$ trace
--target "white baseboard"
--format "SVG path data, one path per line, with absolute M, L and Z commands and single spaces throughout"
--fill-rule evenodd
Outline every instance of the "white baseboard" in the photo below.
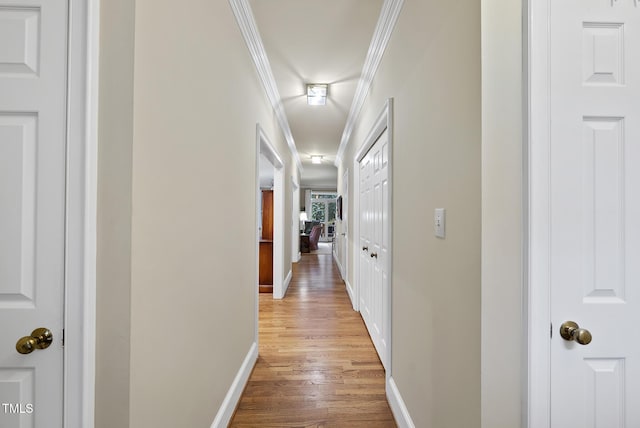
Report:
M 301 260 L 302 254 L 301 252 L 298 252 L 296 256 L 295 256 L 293 261 L 294 263 L 298 263 Z
M 333 258 L 336 264 L 339 269 L 340 275 L 343 280 L 345 279 L 344 276 L 344 272 L 343 267 L 341 262 L 337 256 L 336 251 L 332 252 Z
M 414 424 L 393 378 L 392 376 L 387 380 L 386 387 L 386 393 L 388 401 L 397 424 L 399 428 L 415 428 Z
M 223 428 L 228 426 L 238 404 L 248 380 L 257 361 L 258 355 L 258 344 L 254 342 L 251 347 L 228 392 L 210 428 Z
M 280 300 L 284 298 L 288 289 L 289 286 L 292 279 L 292 270 L 290 270 L 287 275 L 282 284 L 281 293 L 277 294 L 275 290 L 277 289 L 274 285 L 273 292 L 273 299 L 278 300 Z
M 292 270 L 290 270 L 287 275 L 283 283 L 283 297 L 285 296 L 289 286 L 292 279 Z
M 345 283 L 347 292 L 352 304 L 353 309 L 357 312 L 359 311 L 357 303 L 355 296 L 355 292 L 352 287 L 348 280 L 349 279 L 344 279 Z

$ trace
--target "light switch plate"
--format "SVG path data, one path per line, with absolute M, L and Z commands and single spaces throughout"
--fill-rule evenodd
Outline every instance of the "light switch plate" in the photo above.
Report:
M 434 214 L 434 230 L 435 236 L 441 238 L 445 238 L 445 208 L 436 208 Z

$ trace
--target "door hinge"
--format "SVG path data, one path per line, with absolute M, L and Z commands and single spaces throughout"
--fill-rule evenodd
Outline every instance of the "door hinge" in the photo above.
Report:
M 553 326 L 551 322 L 550 324 L 550 338 L 552 338 L 553 334 Z
M 64 347 L 65 343 L 65 329 L 63 329 L 62 332 L 62 347 Z

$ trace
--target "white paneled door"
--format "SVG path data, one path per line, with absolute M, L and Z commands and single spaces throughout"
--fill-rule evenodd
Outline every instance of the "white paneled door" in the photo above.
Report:
M 385 329 L 388 324 L 389 310 L 389 235 L 388 224 L 389 212 L 388 183 L 389 158 L 388 131 L 384 131 L 360 163 L 360 220 L 360 274 L 359 278 L 360 296 L 359 306 L 361 313 L 383 365 L 387 368 L 388 351 L 387 334 Z
M 371 197 L 371 176 L 372 162 L 371 158 L 367 154 L 362 160 L 359 165 L 360 170 L 359 177 L 360 183 L 359 187 L 360 191 L 359 212 L 359 242 L 361 250 L 359 264 L 359 309 L 368 327 L 369 325 L 368 320 L 371 320 L 371 313 L 372 309 L 371 304 L 371 267 L 372 261 L 370 256 L 372 228 L 371 213 L 372 208 Z
M 550 2 L 551 13 L 550 60 L 550 167 L 549 171 L 550 273 L 552 336 L 551 345 L 551 427 L 556 428 L 576 427 L 607 428 L 640 427 L 640 336 L 636 330 L 640 324 L 640 4 L 633 0 L 564 0 Z M 585 331 L 578 330 L 566 339 L 560 335 L 560 325 L 567 321 L 573 321 L 592 335 L 591 343 L 581 344 L 576 341 L 589 342 Z
M 68 0 L 45 0 L 11 1 L 1 0 L 0 5 L 0 427 L 15 428 L 63 427 L 63 354 L 62 347 L 65 270 L 65 241 L 67 49 Z M 22 342 L 23 355 L 16 350 L 17 340 L 42 327 L 49 329 L 52 335 L 50 347 L 42 349 L 48 341 L 42 333 Z
M 349 259 L 348 254 L 348 237 L 349 229 L 348 231 L 349 213 L 349 193 L 348 188 L 349 172 L 347 169 L 343 175 L 342 188 L 342 212 L 340 241 L 340 259 L 342 267 L 342 271 L 341 272 L 343 280 L 347 280 L 348 276 L 348 263 Z

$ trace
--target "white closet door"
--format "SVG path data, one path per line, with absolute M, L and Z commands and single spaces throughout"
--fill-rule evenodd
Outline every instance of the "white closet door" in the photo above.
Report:
M 361 245 L 360 280 L 360 309 L 382 363 L 386 368 L 388 357 L 388 344 L 385 339 L 386 335 L 385 327 L 388 323 L 389 311 L 389 264 L 389 232 L 388 228 L 389 208 L 388 204 L 389 200 L 388 172 L 389 168 L 388 143 L 388 134 L 385 130 L 360 163 L 360 198 L 360 241 Z
M 66 139 L 68 2 L 64 0 L 1 1 L 0 6 L 0 331 L 0 426 L 21 428 L 44 427 L 60 428 L 63 424 L 63 349 L 62 345 L 65 272 Z M 48 348 L 40 350 L 35 338 L 29 340 L 22 351 L 33 351 L 27 354 L 17 353 L 16 342 L 22 337 L 33 335 L 32 331 L 41 327 L 48 328 L 54 337 Z
M 635 0 L 563 0 L 551 2 L 551 98 L 549 199 L 551 232 L 549 249 L 553 335 L 551 342 L 551 426 L 555 428 L 576 427 L 609 428 L 640 427 L 640 343 L 635 329 L 640 323 L 640 6 Z M 573 321 L 592 334 L 592 342 L 584 345 L 562 338 L 558 330 L 564 321 Z

